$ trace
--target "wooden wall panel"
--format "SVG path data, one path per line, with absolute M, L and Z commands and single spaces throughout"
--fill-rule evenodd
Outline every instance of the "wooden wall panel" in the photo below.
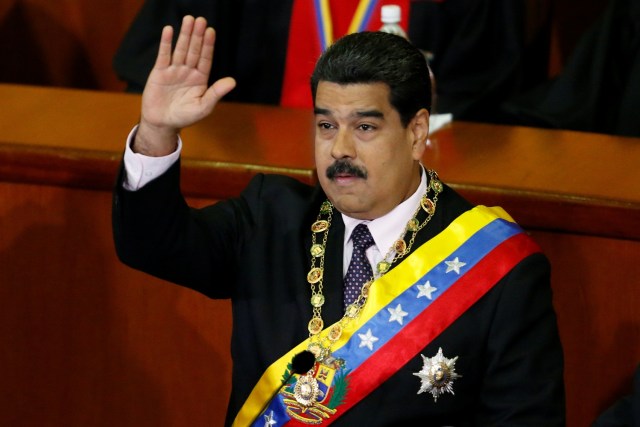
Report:
M 125 85 L 117 79 L 111 65 L 112 59 L 124 35 L 145 0 L 0 0 L 0 55 L 3 59 L 0 69 L 0 81 L 28 84 L 111 90 L 123 90 Z
M 552 286 L 565 357 L 565 380 L 567 395 L 567 426 L 587 426 L 601 413 L 621 397 L 632 392 L 632 376 L 640 361 L 640 295 L 638 278 L 640 274 L 640 241 L 623 240 L 563 233 L 535 231 L 533 235 L 551 261 L 552 269 Z
M 110 216 L 111 196 L 109 192 L 80 190 L 40 185 L 0 183 L 0 385 L 0 426 L 222 426 L 230 385 L 230 306 L 228 302 L 211 300 L 193 292 L 150 277 L 122 265 L 116 258 L 111 237 Z

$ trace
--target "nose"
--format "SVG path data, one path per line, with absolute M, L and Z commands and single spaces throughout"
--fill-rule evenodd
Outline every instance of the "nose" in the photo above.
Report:
M 340 129 L 336 134 L 332 145 L 331 154 L 334 159 L 351 158 L 355 158 L 356 154 L 355 145 L 352 136 L 348 131 L 344 129 Z

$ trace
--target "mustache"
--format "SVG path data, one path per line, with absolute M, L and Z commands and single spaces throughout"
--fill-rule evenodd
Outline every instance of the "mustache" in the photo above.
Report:
M 326 169 L 326 175 L 328 179 L 332 180 L 339 174 L 347 174 L 361 178 L 367 179 L 367 171 L 363 168 L 353 165 L 349 160 L 341 159 L 336 161 L 330 166 Z

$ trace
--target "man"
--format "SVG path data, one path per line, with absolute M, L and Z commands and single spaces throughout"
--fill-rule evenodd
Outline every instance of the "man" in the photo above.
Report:
M 143 94 L 141 122 L 128 141 L 124 170 L 114 196 L 114 233 L 118 254 L 126 264 L 190 288 L 213 298 L 232 298 L 234 328 L 232 341 L 233 375 L 227 425 L 333 424 L 346 426 L 439 425 L 509 425 L 554 426 L 564 424 L 562 353 L 551 299 L 548 262 L 533 242 L 500 209 L 475 208 L 438 180 L 437 174 L 420 165 L 428 132 L 430 85 L 424 56 L 405 39 L 382 33 L 357 33 L 338 40 L 318 61 L 312 79 L 316 128 L 315 155 L 320 185 L 313 188 L 287 177 L 257 175 L 240 197 L 199 210 L 189 209 L 179 191 L 179 130 L 206 116 L 236 82 L 226 77 L 207 87 L 215 34 L 203 18 L 185 17 L 173 54 L 171 26 L 163 29 L 158 57 Z M 144 183 L 139 163 L 147 170 L 160 162 L 159 177 Z

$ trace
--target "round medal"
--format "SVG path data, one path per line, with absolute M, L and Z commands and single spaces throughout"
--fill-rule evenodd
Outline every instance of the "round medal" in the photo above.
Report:
M 432 200 L 424 196 L 421 200 L 421 205 L 424 210 L 430 215 L 432 215 L 435 211 L 435 205 Z
M 390 266 L 390 263 L 386 261 L 382 260 L 384 261 L 380 261 L 377 265 L 377 269 L 380 274 L 384 274 L 385 273 L 389 270 Z
M 318 244 L 314 244 L 310 249 L 310 252 L 313 257 L 319 257 L 323 255 L 324 253 L 324 249 L 322 245 Z
M 321 268 L 317 267 L 315 267 L 309 271 L 308 276 L 307 274 L 307 279 L 309 283 L 316 283 L 320 281 L 323 275 L 323 272 Z
M 316 294 L 311 297 L 311 305 L 314 307 L 320 307 L 324 304 L 325 300 L 325 299 L 324 295 L 320 294 Z
M 408 223 L 407 225 L 407 229 L 412 232 L 414 232 L 418 230 L 419 224 L 418 220 L 416 218 L 412 218 Z
M 356 317 L 359 311 L 359 308 L 354 304 L 350 304 L 345 311 L 345 314 L 347 317 L 354 318 Z
M 322 331 L 323 327 L 323 321 L 321 318 L 315 317 L 309 321 L 308 328 L 309 332 L 313 335 L 316 335 Z
M 339 324 L 334 324 L 329 331 L 328 335 L 328 339 L 331 341 L 335 342 L 336 341 L 341 337 L 342 333 L 343 330 L 341 325 Z
M 318 220 L 312 224 L 311 229 L 314 233 L 318 233 L 327 230 L 328 226 L 328 221 L 324 220 Z
M 443 190 L 443 185 L 440 181 L 436 179 L 432 179 L 430 185 L 433 190 L 437 193 L 441 193 Z
M 407 248 L 406 242 L 402 239 L 398 239 L 394 244 L 394 249 L 398 254 L 403 255 L 405 252 Z

